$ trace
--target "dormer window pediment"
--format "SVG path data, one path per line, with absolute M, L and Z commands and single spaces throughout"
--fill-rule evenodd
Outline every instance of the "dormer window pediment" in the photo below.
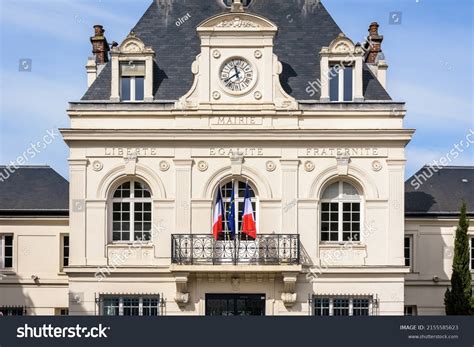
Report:
M 321 102 L 338 102 L 363 101 L 363 82 L 362 78 L 363 74 L 362 68 L 363 68 L 364 51 L 359 44 L 355 44 L 341 32 L 337 38 L 332 41 L 328 47 L 323 47 L 320 52 L 321 60 Z
M 113 48 L 111 52 L 112 68 L 112 73 L 111 100 L 116 102 L 121 101 L 127 102 L 136 101 L 153 101 L 153 62 L 155 54 L 152 48 L 145 46 L 144 42 L 132 32 L 122 43 L 121 45 Z

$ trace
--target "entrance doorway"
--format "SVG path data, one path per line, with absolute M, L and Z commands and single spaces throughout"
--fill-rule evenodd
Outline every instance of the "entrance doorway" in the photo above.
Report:
M 265 294 L 206 294 L 205 314 L 208 316 L 265 316 Z

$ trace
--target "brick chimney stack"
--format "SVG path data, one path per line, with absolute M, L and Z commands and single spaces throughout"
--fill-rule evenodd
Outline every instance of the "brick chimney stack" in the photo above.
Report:
M 94 27 L 95 35 L 90 38 L 93 48 L 92 52 L 94 55 L 97 64 L 106 64 L 109 60 L 109 54 L 108 56 L 109 49 L 109 45 L 104 35 L 105 31 L 102 25 L 95 25 Z
M 366 59 L 366 63 L 373 64 L 377 62 L 378 55 L 382 52 L 381 45 L 383 40 L 383 36 L 378 33 L 379 24 L 376 22 L 372 22 L 370 25 L 368 31 L 370 31 L 365 44 L 365 48 L 368 52 Z

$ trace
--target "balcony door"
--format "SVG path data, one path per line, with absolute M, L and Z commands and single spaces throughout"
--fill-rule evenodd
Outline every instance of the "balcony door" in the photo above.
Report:
M 206 294 L 205 300 L 206 300 L 205 310 L 206 310 L 205 314 L 208 316 L 265 316 L 265 294 Z

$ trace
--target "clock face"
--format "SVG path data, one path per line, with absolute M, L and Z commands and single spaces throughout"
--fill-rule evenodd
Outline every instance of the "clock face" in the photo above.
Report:
M 220 72 L 220 79 L 225 88 L 233 92 L 238 93 L 247 91 L 252 85 L 254 81 L 254 73 L 252 65 L 251 66 L 249 62 L 242 58 L 232 58 L 227 61 L 223 66 Z

